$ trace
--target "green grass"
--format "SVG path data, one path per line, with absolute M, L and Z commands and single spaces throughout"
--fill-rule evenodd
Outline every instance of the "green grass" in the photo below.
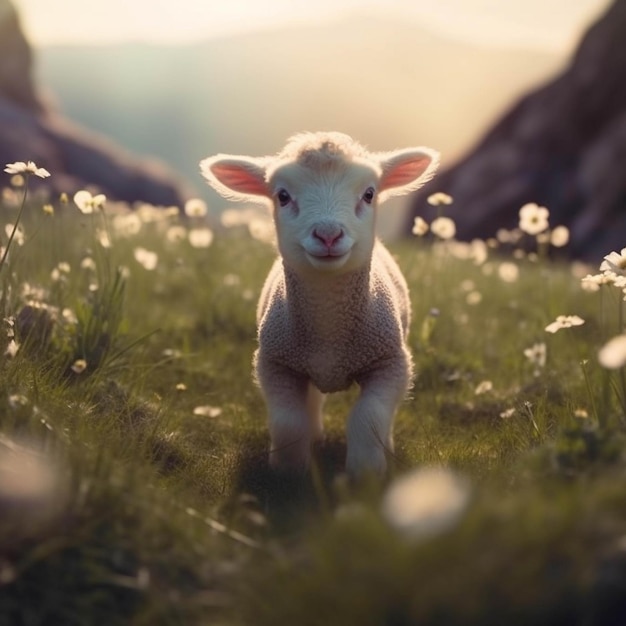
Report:
M 619 330 L 617 290 L 586 294 L 566 263 L 519 259 L 519 278 L 510 284 L 498 278 L 498 265 L 512 260 L 493 251 L 484 265 L 436 252 L 418 239 L 393 246 L 411 287 L 414 315 L 410 341 L 418 372 L 415 387 L 396 417 L 396 447 L 386 484 L 350 485 L 342 473 L 345 452 L 344 419 L 355 390 L 329 399 L 326 441 L 318 447 L 310 477 L 276 477 L 268 470 L 265 408 L 250 375 L 255 343 L 255 303 L 274 252 L 239 229 L 219 230 L 208 249 L 167 240 L 167 228 L 186 220 L 167 216 L 143 224 L 134 235 L 117 233 L 113 208 L 85 216 L 69 203 L 47 216 L 35 201 L 24 209 L 24 245 L 14 241 L 0 273 L 4 324 L 0 352 L 4 353 L 14 334 L 20 349 L 0 360 L 0 625 L 320 624 L 399 625 L 422 624 L 619 624 L 626 613 L 626 498 L 625 418 L 620 375 L 603 370 L 595 358 L 599 347 Z M 464 476 L 472 487 L 469 505 L 452 525 L 422 539 L 409 540 L 381 514 L 381 500 L 394 477 L 433 464 Z M 543 328 L 561 314 L 578 314 L 586 324 L 548 335 Z M 541 341 L 547 343 L 547 363 L 537 371 L 522 351 Z M 155 270 L 147 271 L 133 257 L 138 246 L 159 254 Z M 109 228 L 113 247 L 100 247 L 98 228 Z M 14 222 L 18 208 L 3 207 L 6 222 Z M 475 393 L 482 381 L 491 381 L 491 390 Z

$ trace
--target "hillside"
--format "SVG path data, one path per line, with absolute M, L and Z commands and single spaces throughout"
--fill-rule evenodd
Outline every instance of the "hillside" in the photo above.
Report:
M 526 50 L 495 50 L 443 39 L 411 23 L 360 16 L 325 25 L 300 25 L 289 30 L 269 30 L 178 47 L 135 44 L 82 47 L 48 47 L 38 50 L 37 67 L 39 81 L 64 113 L 74 120 L 115 139 L 132 151 L 155 156 L 170 164 L 196 186 L 202 185 L 196 170 L 199 158 L 216 151 L 265 153 L 276 151 L 287 134 L 304 129 L 334 128 L 353 134 L 372 147 L 382 149 L 414 143 L 439 147 L 448 162 L 459 156 L 482 132 L 506 105 L 558 69 L 557 57 Z

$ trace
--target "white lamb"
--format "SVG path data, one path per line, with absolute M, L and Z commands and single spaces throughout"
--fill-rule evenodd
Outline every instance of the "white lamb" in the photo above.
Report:
M 410 318 L 410 303 L 406 282 L 394 259 L 375 235 L 377 205 L 388 197 L 413 191 L 433 176 L 438 164 L 438 152 L 423 147 L 373 154 L 346 135 L 334 132 L 296 134 L 277 156 L 260 158 L 220 155 L 202 161 L 201 170 L 211 186 L 228 199 L 251 201 L 268 198 L 272 204 L 280 257 L 275 261 L 263 288 L 257 310 L 259 346 L 254 359 L 255 372 L 268 406 L 271 443 L 270 464 L 280 470 L 306 469 L 310 461 L 311 443 L 322 436 L 322 409 L 325 393 L 343 390 L 357 382 L 361 393 L 348 419 L 346 470 L 355 477 L 370 472 L 381 474 L 386 470 L 386 451 L 393 450 L 392 423 L 397 408 L 412 383 L 412 358 L 406 344 Z

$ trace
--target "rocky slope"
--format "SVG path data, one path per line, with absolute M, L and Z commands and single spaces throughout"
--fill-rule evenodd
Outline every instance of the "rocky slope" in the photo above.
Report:
M 72 193 L 81 188 L 90 188 L 106 194 L 110 198 L 129 202 L 142 201 L 158 205 L 182 204 L 187 193 L 179 181 L 160 164 L 132 156 L 115 144 L 68 121 L 46 104 L 38 93 L 32 77 L 32 51 L 22 31 L 17 13 L 9 0 L 0 0 L 0 164 L 31 160 L 50 171 L 54 176 L 37 184 L 49 186 L 54 194 L 62 191 Z
M 571 230 L 570 254 L 594 261 L 611 251 L 626 247 L 626 0 L 615 0 L 606 13 L 585 34 L 567 69 L 553 81 L 527 95 L 499 120 L 470 153 L 453 167 L 437 177 L 416 196 L 412 205 L 411 221 L 417 214 L 431 219 L 437 210 L 425 202 L 429 194 L 441 189 L 454 197 L 454 204 L 448 213 L 456 221 L 458 236 L 462 239 L 491 237 L 498 227 L 515 227 L 519 208 L 529 201 L 549 207 L 552 224 L 566 224 Z

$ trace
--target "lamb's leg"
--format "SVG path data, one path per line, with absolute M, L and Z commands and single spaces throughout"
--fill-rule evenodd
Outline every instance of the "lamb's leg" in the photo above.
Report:
M 257 365 L 257 377 L 264 395 L 269 415 L 269 428 L 271 443 L 269 460 L 272 468 L 279 470 L 304 470 L 309 466 L 311 454 L 311 430 L 308 401 L 308 380 L 284 367 L 271 363 L 263 363 L 260 359 Z
M 325 399 L 325 395 L 311 383 L 309 383 L 307 393 L 307 407 L 309 415 L 309 421 L 311 429 L 311 436 L 314 441 L 318 441 L 322 439 L 323 433 L 323 415 L 322 411 Z
M 359 382 L 361 389 L 360 395 L 350 414 L 347 425 L 347 450 L 346 469 L 351 476 L 358 477 L 368 473 L 383 475 L 386 469 L 385 451 L 393 452 L 393 441 L 392 428 L 394 416 L 398 406 L 405 396 L 410 380 L 410 363 L 402 358 L 388 363 L 384 367 L 371 372 Z

